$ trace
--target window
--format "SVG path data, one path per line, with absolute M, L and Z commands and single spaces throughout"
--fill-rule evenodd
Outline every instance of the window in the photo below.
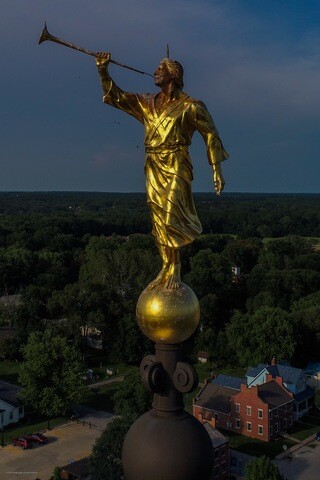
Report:
M 258 426 L 258 433 L 259 435 L 263 435 L 263 426 L 259 425 Z
M 230 460 L 230 465 L 236 467 L 237 465 L 237 458 L 233 457 L 231 457 Z
M 273 434 L 273 426 L 270 426 L 270 431 L 269 429 L 270 434 L 270 438 Z
M 10 411 L 9 416 L 9 420 L 13 420 L 13 411 Z
M 23 406 L 20 406 L 19 409 L 19 414 L 22 414 L 23 412 Z
M 279 430 L 279 426 L 278 422 L 276 423 L 275 424 L 275 432 L 278 432 Z
M 226 462 L 222 462 L 221 467 L 222 473 L 226 472 Z
M 271 410 L 270 412 L 270 419 L 271 421 L 273 417 L 273 413 Z
M 240 404 L 238 403 L 236 403 L 236 412 L 239 413 L 240 413 Z
M 219 467 L 217 466 L 215 466 L 214 473 L 215 477 L 218 477 L 219 473 Z
M 252 427 L 251 422 L 247 422 L 247 431 L 251 431 L 252 429 Z
M 263 410 L 262 409 L 258 409 L 258 418 L 261 418 L 262 420 L 263 416 Z
M 246 409 L 247 415 L 251 416 L 251 406 L 247 406 Z
M 236 419 L 236 428 L 240 428 L 240 419 Z

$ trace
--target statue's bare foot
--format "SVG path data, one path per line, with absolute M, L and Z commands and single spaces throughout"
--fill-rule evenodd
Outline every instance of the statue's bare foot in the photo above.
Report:
M 165 286 L 166 288 L 170 290 L 174 290 L 179 289 L 181 284 L 180 269 L 180 263 L 176 264 L 174 264 L 170 265 L 169 271 L 166 279 Z
M 164 264 L 161 270 L 157 276 L 153 281 L 151 281 L 147 287 L 147 288 L 151 290 L 162 284 L 165 284 L 168 274 L 169 265 L 168 264 Z

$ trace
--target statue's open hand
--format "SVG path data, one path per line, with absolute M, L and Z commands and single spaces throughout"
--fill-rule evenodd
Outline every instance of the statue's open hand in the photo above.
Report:
M 107 67 L 110 61 L 111 57 L 111 53 L 102 52 L 98 52 L 96 56 L 96 63 L 98 67 L 104 66 Z
M 220 167 L 219 167 L 215 169 L 213 176 L 214 185 L 215 191 L 217 195 L 220 195 L 224 188 L 225 184 L 225 183 Z

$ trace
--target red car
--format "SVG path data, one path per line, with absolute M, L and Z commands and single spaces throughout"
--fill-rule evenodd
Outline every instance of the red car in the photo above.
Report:
M 31 448 L 32 446 L 32 442 L 26 437 L 18 437 L 20 438 L 15 438 L 12 440 L 12 444 L 15 446 L 19 446 L 23 448 L 24 449 Z
M 42 444 L 44 444 L 48 442 L 48 438 L 42 434 L 40 433 L 36 433 L 32 434 L 28 434 L 26 438 L 33 443 Z

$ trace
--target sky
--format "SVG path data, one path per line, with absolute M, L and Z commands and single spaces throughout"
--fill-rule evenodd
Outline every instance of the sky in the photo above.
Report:
M 1 0 L 0 33 L 0 105 L 1 117 L 0 140 L 0 191 L 84 191 L 135 192 L 144 191 L 144 163 L 143 126 L 130 116 L 104 104 L 94 58 L 49 41 L 38 45 L 38 39 L 45 21 L 51 34 L 93 51 L 110 51 L 115 60 L 151 73 L 166 54 L 166 44 L 170 44 L 170 57 L 181 62 L 185 71 L 185 91 L 193 97 L 204 101 L 212 115 L 230 157 L 223 165 L 227 192 L 320 193 L 320 28 L 320 1 L 315 0 L 118 0 Z M 190 150 L 194 168 L 193 191 L 213 191 L 212 172 L 207 161 L 204 142 L 196 133 Z M 158 91 L 151 78 L 111 65 L 110 74 L 122 89 L 139 93 Z

